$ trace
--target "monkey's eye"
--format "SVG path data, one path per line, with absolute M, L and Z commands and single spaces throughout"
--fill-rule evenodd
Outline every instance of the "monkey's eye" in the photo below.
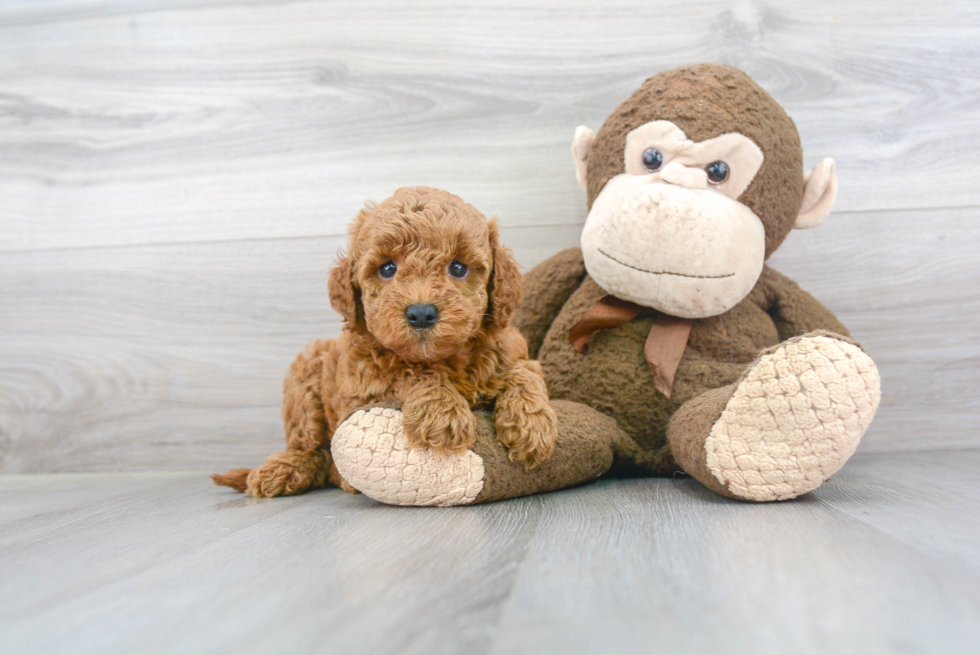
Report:
M 457 279 L 461 279 L 465 277 L 468 271 L 468 267 L 466 265 L 454 260 L 448 267 L 448 271 L 450 275 Z
M 646 169 L 651 172 L 656 172 L 663 166 L 664 158 L 661 152 L 654 148 L 648 148 L 643 153 L 643 164 Z
M 395 274 L 397 270 L 396 264 L 392 261 L 388 261 L 381 265 L 378 270 L 379 275 L 384 279 L 391 279 Z
M 705 167 L 705 169 L 709 182 L 713 184 L 720 184 L 729 178 L 729 166 L 723 161 L 716 161 Z

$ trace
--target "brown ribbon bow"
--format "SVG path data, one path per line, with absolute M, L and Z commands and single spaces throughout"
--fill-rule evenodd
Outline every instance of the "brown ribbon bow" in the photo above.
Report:
M 687 344 L 693 320 L 680 318 L 658 313 L 653 319 L 653 323 L 644 347 L 644 355 L 654 377 L 654 387 L 667 398 L 671 397 L 675 374 Z M 580 352 L 586 352 L 592 334 L 598 330 L 615 328 L 624 325 L 636 317 L 644 308 L 637 304 L 608 295 L 595 303 L 577 323 L 569 331 L 569 338 L 573 346 Z

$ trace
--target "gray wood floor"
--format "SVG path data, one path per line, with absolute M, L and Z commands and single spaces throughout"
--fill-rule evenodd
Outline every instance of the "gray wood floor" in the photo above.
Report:
M 974 653 L 980 636 L 980 450 L 860 455 L 817 492 L 792 502 L 754 506 L 718 498 L 689 479 L 607 480 L 572 490 L 471 508 L 439 509 L 388 507 L 332 489 L 299 497 L 257 501 L 215 487 L 200 473 L 141 473 L 61 474 L 0 477 L 0 653 L 656 653 Z

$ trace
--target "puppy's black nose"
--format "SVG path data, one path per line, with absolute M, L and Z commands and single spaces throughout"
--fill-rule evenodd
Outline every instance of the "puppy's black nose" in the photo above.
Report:
M 411 327 L 419 329 L 427 329 L 432 327 L 436 322 L 438 318 L 438 310 L 433 304 L 413 304 L 408 307 L 406 311 L 406 317 L 408 322 Z

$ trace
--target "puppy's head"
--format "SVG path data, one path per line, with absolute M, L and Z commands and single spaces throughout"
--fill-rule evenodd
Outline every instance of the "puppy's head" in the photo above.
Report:
M 400 188 L 389 200 L 363 208 L 351 225 L 348 254 L 340 259 L 331 272 L 329 283 L 331 304 L 345 319 L 346 329 L 373 335 L 383 346 L 409 361 L 434 361 L 448 357 L 470 339 L 508 325 L 520 299 L 521 275 L 508 249 L 500 245 L 496 220 L 488 221 L 479 211 L 453 194 L 425 187 Z

